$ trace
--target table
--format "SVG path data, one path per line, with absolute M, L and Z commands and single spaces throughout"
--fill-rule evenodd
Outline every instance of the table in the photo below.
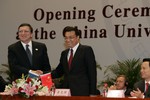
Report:
M 134 98 L 126 98 L 128 97 L 124 98 L 106 98 L 98 96 L 94 97 L 82 96 L 72 96 L 68 97 L 56 96 L 34 96 L 29 98 L 25 98 L 18 95 L 11 96 L 9 95 L 0 95 L 0 100 L 142 100 L 144 99 Z M 150 100 L 150 98 L 145 99 L 148 100 Z

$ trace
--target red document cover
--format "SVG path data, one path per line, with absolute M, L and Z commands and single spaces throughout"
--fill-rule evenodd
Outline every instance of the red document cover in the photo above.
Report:
M 45 73 L 47 74 L 40 75 L 41 81 L 43 86 L 46 86 L 50 89 L 53 84 L 52 80 L 51 73 Z

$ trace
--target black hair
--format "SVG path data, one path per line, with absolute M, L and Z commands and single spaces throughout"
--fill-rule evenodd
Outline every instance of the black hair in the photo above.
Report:
M 80 29 L 79 31 L 77 27 L 67 26 L 63 29 L 63 35 L 65 38 L 65 33 L 67 32 L 74 31 L 76 36 L 79 36 L 80 38 L 81 33 Z
M 31 25 L 27 23 L 23 23 L 18 27 L 18 31 L 20 27 L 27 26 L 30 28 L 30 32 L 33 33 L 33 29 Z
M 149 62 L 149 68 L 150 66 L 150 58 L 145 58 L 144 57 L 143 62 Z

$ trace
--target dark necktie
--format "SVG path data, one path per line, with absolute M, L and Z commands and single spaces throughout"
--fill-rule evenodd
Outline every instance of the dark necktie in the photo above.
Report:
M 146 90 L 144 96 L 145 94 L 145 98 L 150 98 L 150 88 L 149 83 L 146 83 Z
M 28 47 L 29 47 L 28 43 L 26 46 L 26 52 L 28 56 L 31 66 L 32 64 L 32 56 L 30 51 Z
M 147 92 L 148 91 L 149 83 L 146 83 L 146 91 L 144 92 Z
M 70 55 L 68 63 L 69 69 L 71 68 L 71 65 L 73 57 L 73 49 L 70 49 Z

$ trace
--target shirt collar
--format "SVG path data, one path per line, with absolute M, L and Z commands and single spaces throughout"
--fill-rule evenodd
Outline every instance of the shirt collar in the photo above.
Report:
M 150 84 L 150 81 L 145 81 L 145 84 L 148 83 Z
M 75 53 L 79 45 L 79 43 L 78 43 L 72 48 L 69 49 L 73 49 L 74 54 Z
M 23 44 L 24 49 L 26 49 L 26 45 L 28 44 L 26 44 L 21 41 L 22 46 Z M 31 41 L 28 43 L 30 49 L 31 47 L 32 49 L 32 42 Z

